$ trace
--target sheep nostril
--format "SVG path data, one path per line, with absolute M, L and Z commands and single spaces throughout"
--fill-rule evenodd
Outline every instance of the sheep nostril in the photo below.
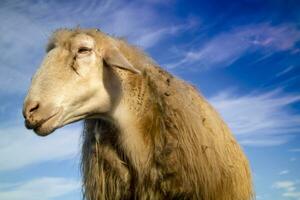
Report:
M 31 105 L 33 106 L 29 109 L 29 113 L 32 113 L 39 108 L 39 105 L 36 101 L 34 105 Z
M 30 101 L 26 103 L 25 108 L 23 113 L 26 120 L 27 119 L 28 119 L 33 116 L 35 112 L 39 109 L 40 105 L 39 102 L 35 101 Z

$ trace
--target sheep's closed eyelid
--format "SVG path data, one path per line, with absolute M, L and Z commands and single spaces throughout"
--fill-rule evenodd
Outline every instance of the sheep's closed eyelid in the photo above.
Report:
M 77 53 L 82 54 L 88 53 L 92 51 L 92 48 L 86 47 L 79 47 L 77 51 Z

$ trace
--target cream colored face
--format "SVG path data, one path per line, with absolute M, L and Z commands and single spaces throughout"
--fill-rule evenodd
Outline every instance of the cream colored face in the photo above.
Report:
M 103 78 L 103 56 L 96 47 L 96 43 L 92 36 L 82 33 L 75 36 L 68 41 L 70 44 L 68 49 L 62 46 L 56 46 L 47 53 L 40 67 L 34 76 L 27 96 L 24 102 L 23 112 L 27 128 L 33 129 L 39 135 L 45 136 L 52 132 L 56 129 L 67 124 L 96 114 L 108 112 L 111 108 L 111 98 L 104 84 Z

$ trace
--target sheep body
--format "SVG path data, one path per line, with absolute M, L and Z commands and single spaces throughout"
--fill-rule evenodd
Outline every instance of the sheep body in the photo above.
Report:
M 31 88 L 24 105 L 24 115 L 28 123 L 39 135 L 46 136 L 59 127 L 80 119 L 85 119 L 84 124 L 81 167 L 83 176 L 83 187 L 84 197 L 89 200 L 108 199 L 156 199 L 241 200 L 247 200 L 252 199 L 253 195 L 251 174 L 248 161 L 236 140 L 218 114 L 199 92 L 196 88 L 182 80 L 173 76 L 160 67 L 140 50 L 130 45 L 122 39 L 115 38 L 93 29 L 77 29 L 73 30 L 63 29 L 55 32 L 47 48 L 48 53 L 40 69 L 33 80 Z M 49 116 L 46 106 L 62 110 L 61 121 L 57 119 L 55 123 L 41 123 Z M 35 106 L 34 101 L 39 100 L 40 107 Z M 88 46 L 81 50 L 82 45 Z M 60 94 L 56 92 L 61 89 Z

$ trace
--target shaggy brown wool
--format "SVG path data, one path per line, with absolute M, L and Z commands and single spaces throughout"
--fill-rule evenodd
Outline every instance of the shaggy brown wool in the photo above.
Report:
M 85 33 L 93 37 L 97 41 L 97 46 L 101 46 L 104 40 L 114 40 L 118 48 L 131 63 L 136 68 L 143 72 L 142 75 L 135 75 L 125 70 L 107 67 L 105 73 L 110 76 L 106 79 L 108 86 L 110 80 L 116 80 L 121 92 L 116 103 L 130 102 L 131 108 L 137 118 L 137 128 L 139 135 L 129 137 L 140 137 L 143 141 L 139 144 L 143 152 L 130 152 L 126 146 L 130 145 L 118 123 L 109 117 L 104 119 L 86 119 L 83 134 L 82 159 L 83 189 L 85 198 L 89 200 L 108 199 L 180 199 L 215 200 L 248 200 L 253 198 L 252 180 L 249 164 L 241 148 L 220 116 L 195 88 L 189 84 L 171 75 L 156 64 L 138 49 L 128 44 L 123 40 L 111 37 L 97 30 L 75 29 L 77 30 L 61 30 L 55 33 L 48 48 L 49 49 L 57 42 L 67 45 L 69 38 L 79 33 Z

